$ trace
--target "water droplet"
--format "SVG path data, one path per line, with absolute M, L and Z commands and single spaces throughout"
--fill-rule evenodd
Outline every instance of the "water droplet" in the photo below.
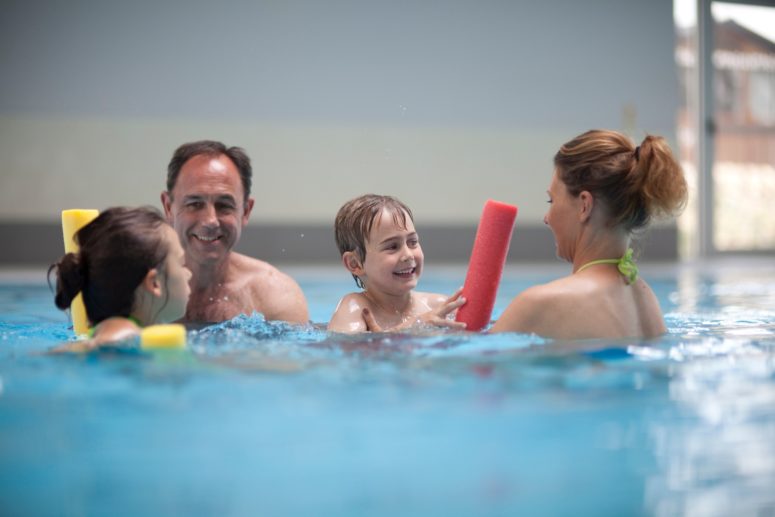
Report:
M 303 233 L 299 235 L 301 236 L 299 237 L 304 238 L 305 235 Z

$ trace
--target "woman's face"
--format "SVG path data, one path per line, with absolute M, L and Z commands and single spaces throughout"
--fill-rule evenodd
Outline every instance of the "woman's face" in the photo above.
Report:
M 559 179 L 556 169 L 547 192 L 549 199 L 549 208 L 544 218 L 544 222 L 549 226 L 554 235 L 557 257 L 572 263 L 575 252 L 575 245 L 580 227 L 579 209 L 581 201 L 578 196 L 573 196 L 568 190 L 565 184 Z

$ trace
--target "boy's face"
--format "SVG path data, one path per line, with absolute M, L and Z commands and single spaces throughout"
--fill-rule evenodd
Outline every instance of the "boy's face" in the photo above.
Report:
M 422 271 L 424 257 L 415 228 L 409 216 L 405 213 L 406 223 L 406 229 L 394 222 L 393 214 L 387 210 L 383 210 L 373 226 L 366 244 L 366 257 L 360 268 L 355 274 L 361 278 L 367 290 L 393 295 L 403 295 L 416 287 Z

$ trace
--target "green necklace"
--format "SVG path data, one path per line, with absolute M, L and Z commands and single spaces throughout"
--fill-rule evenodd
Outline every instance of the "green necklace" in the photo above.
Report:
M 633 253 L 632 248 L 628 248 L 624 255 L 619 259 L 601 259 L 591 261 L 581 266 L 576 272 L 580 272 L 589 267 L 594 265 L 605 264 L 616 264 L 619 271 L 625 278 L 627 284 L 631 284 L 637 280 L 638 276 L 638 269 L 632 257 Z

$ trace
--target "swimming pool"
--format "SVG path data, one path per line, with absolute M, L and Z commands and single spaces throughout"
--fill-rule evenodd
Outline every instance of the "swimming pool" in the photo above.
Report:
M 21 281 L 5 274 L 0 291 L 0 508 L 2 515 L 517 515 L 772 515 L 775 506 L 775 265 L 754 259 L 681 266 L 642 266 L 642 271 L 661 300 L 670 333 L 656 342 L 618 341 L 549 342 L 530 335 L 446 335 L 333 337 L 314 327 L 300 329 L 246 317 L 191 333 L 189 352 L 152 355 L 113 352 L 78 356 L 49 356 L 41 353 L 70 336 L 65 316 L 54 308 L 42 274 Z M 354 286 L 339 269 L 290 269 L 309 297 L 313 322 L 326 321 L 340 296 Z M 566 268 L 513 267 L 507 271 L 494 309 L 497 315 L 519 289 L 556 277 Z M 464 268 L 429 268 L 420 287 L 450 293 L 463 281 Z

